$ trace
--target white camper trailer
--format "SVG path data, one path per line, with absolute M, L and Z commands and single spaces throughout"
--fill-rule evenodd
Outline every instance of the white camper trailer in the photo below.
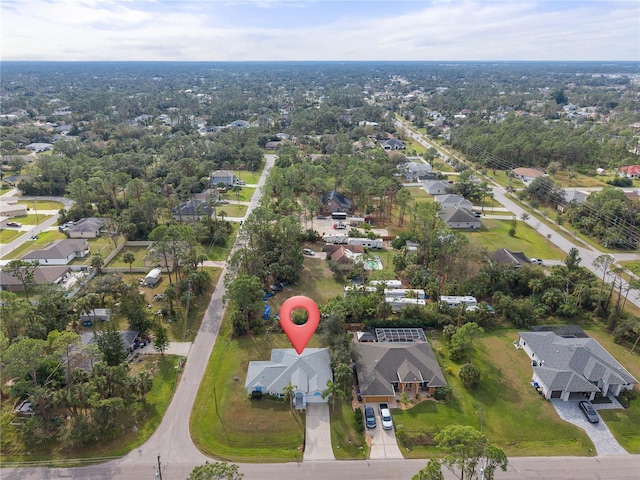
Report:
M 161 269 L 157 268 L 155 268 L 150 271 L 147 275 L 144 280 L 144 285 L 150 286 L 152 287 L 156 285 L 161 279 Z
M 352 245 L 359 245 L 367 248 L 378 249 L 383 249 L 383 239 L 355 238 L 348 238 L 347 244 Z

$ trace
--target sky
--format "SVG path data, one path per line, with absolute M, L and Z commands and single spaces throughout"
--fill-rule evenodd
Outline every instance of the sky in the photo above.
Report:
M 544 61 L 640 61 L 640 0 L 432 0 L 395 1 L 280 0 L 0 0 L 0 59 L 5 60 L 107 61 L 281 61 L 289 60 L 392 61 L 497 61 L 501 60 Z

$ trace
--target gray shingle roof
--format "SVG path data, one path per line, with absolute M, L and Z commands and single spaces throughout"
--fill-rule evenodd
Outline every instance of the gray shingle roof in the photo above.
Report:
M 475 217 L 470 211 L 464 208 L 449 207 L 451 208 L 446 208 L 438 213 L 444 221 L 448 223 L 481 223 L 480 219 Z
M 35 250 L 26 254 L 21 259 L 26 260 L 55 259 L 63 259 L 68 257 L 72 253 L 79 253 L 89 249 L 89 243 L 85 240 L 77 239 L 68 239 L 66 240 L 59 240 L 51 243 L 41 250 Z
M 335 190 L 331 191 L 333 192 L 324 193 L 321 200 L 323 204 L 325 204 L 333 200 L 337 203 L 342 207 L 346 209 L 351 209 L 352 205 L 352 201 L 346 197 L 341 193 Z
M 610 385 L 621 384 L 625 385 L 638 383 L 636 379 L 595 340 L 591 338 L 567 338 L 559 336 L 552 332 L 519 332 L 521 338 L 535 354 L 538 364 L 533 370 L 551 390 L 563 390 L 571 392 L 600 391 L 593 383 L 602 380 Z
M 70 232 L 98 232 L 106 220 L 105 218 L 91 217 L 87 218 L 83 218 L 77 221 L 75 225 L 69 227 L 68 230 Z
M 261 387 L 263 392 L 282 393 L 289 382 L 296 387 L 296 391 L 301 391 L 306 393 L 321 392 L 326 389 L 327 381 L 333 379 L 330 363 L 330 356 L 327 348 L 306 348 L 300 356 L 294 349 L 272 349 L 270 361 L 249 361 L 245 386 L 248 392 L 254 391 L 257 387 Z
M 517 266 L 526 265 L 530 264 L 530 259 L 522 252 L 513 252 L 507 249 L 503 248 L 492 252 L 490 256 L 493 260 L 499 263 L 516 265 Z
M 425 382 L 431 387 L 446 386 L 446 381 L 429 343 L 359 343 L 355 345 L 360 355 L 356 362 L 357 373 L 361 394 L 366 396 L 377 395 L 394 395 L 394 390 L 392 384 L 400 381 L 405 383 L 420 382 Z

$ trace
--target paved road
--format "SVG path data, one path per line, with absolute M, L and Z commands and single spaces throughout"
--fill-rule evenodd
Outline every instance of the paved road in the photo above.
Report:
M 603 272 L 593 266 L 593 261 L 603 252 L 591 247 L 584 247 L 574 244 L 574 242 L 562 236 L 559 232 L 543 223 L 531 215 L 525 222 L 537 231 L 545 237 L 551 234 L 550 241 L 567 254 L 571 248 L 577 248 L 582 260 L 581 265 L 587 268 L 598 277 L 601 278 Z M 516 216 L 520 219 L 525 210 L 508 197 L 505 188 L 495 183 L 490 177 L 486 179 L 492 183 L 492 188 L 496 201 L 500 203 Z M 395 124 L 405 129 L 409 136 L 427 148 L 432 147 L 436 148 L 439 152 L 448 157 L 447 153 L 442 148 L 442 147 L 410 129 L 407 125 L 395 119 Z M 628 301 L 640 308 L 640 290 L 636 289 L 629 289 Z M 618 261 L 633 260 L 637 261 L 640 260 L 640 255 L 636 254 L 613 254 L 612 256 Z M 628 284 L 623 281 L 624 289 Z M 611 277 L 608 277 L 608 281 L 611 281 Z
M 279 464 L 242 464 L 239 469 L 244 475 L 245 480 L 278 480 L 294 478 L 308 480 L 344 479 L 355 480 L 408 480 L 426 465 L 426 460 L 370 460 L 368 461 L 325 461 Z M 638 480 L 640 469 L 640 456 L 635 455 L 619 456 L 581 457 L 520 457 L 509 459 L 509 466 L 507 472 L 498 471 L 494 477 L 499 480 Z M 4 469 L 0 472 L 2 480 L 96 480 L 100 479 L 127 480 L 154 479 L 154 465 L 157 465 L 157 459 L 141 458 L 138 463 L 130 465 L 113 462 L 95 466 L 70 469 Z M 177 460 L 169 462 L 163 460 L 163 480 L 185 480 L 195 464 L 188 460 Z M 449 480 L 456 478 L 445 470 L 444 479 Z

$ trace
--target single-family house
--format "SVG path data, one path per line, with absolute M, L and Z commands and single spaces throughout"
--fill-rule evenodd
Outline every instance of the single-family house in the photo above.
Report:
M 359 245 L 340 245 L 334 252 L 330 254 L 330 261 L 340 266 L 347 266 L 352 264 L 359 257 L 363 255 L 360 251 L 364 252 L 364 248 Z
M 569 205 L 574 204 L 581 204 L 585 202 L 589 195 L 588 192 L 579 191 L 574 189 L 575 190 L 564 190 L 564 197 L 562 202 L 558 204 L 557 209 L 563 213 Z
M 437 180 L 427 180 L 422 182 L 423 188 L 428 194 L 433 195 L 439 195 L 446 194 L 450 186 L 447 181 Z
M 211 175 L 210 186 L 215 187 L 221 183 L 229 186 L 233 186 L 236 182 L 237 179 L 233 171 L 227 170 L 216 170 Z
M 98 320 L 103 321 L 111 321 L 112 313 L 111 309 L 103 308 L 96 308 L 88 311 L 84 311 L 80 313 L 79 318 L 81 322 L 88 321 L 94 321 Z
M 409 161 L 404 166 L 405 177 L 407 181 L 419 181 L 428 177 L 430 179 L 435 178 L 435 174 L 432 171 L 432 167 L 429 163 Z
M 87 218 L 83 218 L 79 220 L 73 225 L 67 227 L 66 232 L 69 238 L 95 238 L 99 236 L 106 221 L 106 218 L 89 217 Z
M 172 215 L 177 221 L 190 222 L 197 221 L 211 216 L 214 212 L 214 208 L 206 201 L 195 199 L 191 199 L 181 203 L 172 209 Z
M 411 397 L 422 394 L 433 394 L 437 387 L 446 386 L 446 381 L 432 349 L 428 342 L 412 342 L 396 342 L 355 343 L 355 348 L 359 355 L 356 361 L 356 369 L 359 389 L 363 402 L 394 402 L 404 391 Z
M 449 228 L 456 229 L 478 229 L 482 228 L 482 223 L 481 219 L 475 216 L 471 211 L 466 208 L 448 207 L 438 212 L 438 214 L 442 220 L 446 223 Z
M 528 257 L 522 252 L 513 252 L 505 248 L 501 248 L 489 254 L 489 258 L 493 261 L 500 264 L 509 265 L 513 266 L 514 268 L 518 268 L 524 265 L 530 265 L 530 261 Z
M 532 379 L 533 385 L 540 389 L 541 394 L 548 399 L 557 398 L 564 401 L 575 400 L 594 399 L 596 394 L 617 396 L 624 390 L 631 390 L 638 381 L 595 340 L 591 338 L 581 338 L 571 335 L 561 336 L 552 331 L 542 331 L 538 332 L 520 332 L 517 347 L 525 351 L 531 360 L 533 371 Z
M 527 183 L 532 181 L 541 176 L 546 176 L 545 172 L 537 169 L 524 167 L 520 167 L 512 170 L 512 173 L 515 178 L 520 178 L 523 182 Z
M 89 254 L 90 246 L 86 240 L 78 239 L 67 239 L 55 241 L 47 245 L 44 249 L 31 251 L 22 257 L 23 260 L 32 261 L 38 261 L 40 265 L 66 265 L 76 258 L 82 258 Z
M 40 153 L 45 151 L 50 150 L 53 148 L 53 144 L 49 143 L 39 142 L 35 142 L 37 143 L 32 143 L 27 145 L 25 148 L 36 153 Z
M 617 175 L 619 176 L 633 179 L 634 178 L 640 178 L 640 165 L 633 165 L 631 166 L 620 167 L 617 171 Z
M 5 217 L 12 218 L 18 216 L 22 216 L 27 215 L 28 210 L 27 205 L 17 203 L 17 200 L 4 199 L 0 201 L 0 216 Z
M 326 213 L 343 212 L 351 213 L 352 207 L 352 201 L 341 193 L 335 190 L 330 192 L 324 193 L 321 199 L 321 202 L 323 206 L 323 209 Z
M 327 387 L 327 382 L 333 379 L 330 363 L 330 357 L 329 350 L 325 348 L 305 348 L 301 354 L 297 354 L 294 349 L 272 349 L 270 361 L 250 361 L 248 367 L 245 388 L 248 395 L 265 394 L 283 397 L 285 389 L 288 385 L 293 385 L 293 405 L 296 410 L 305 410 L 308 403 L 326 403 L 327 399 L 322 397 L 322 393 Z
M 399 140 L 395 139 L 391 138 L 393 139 L 384 140 L 380 142 L 380 144 L 384 150 L 390 151 L 391 150 L 401 150 L 405 149 L 405 146 L 403 142 Z
M 454 207 L 457 208 L 463 208 L 471 211 L 473 207 L 473 203 L 462 196 L 455 194 L 445 194 L 441 195 L 435 195 L 434 200 L 440 205 L 441 209 L 445 209 Z
M 71 275 L 69 266 L 36 266 L 33 270 L 33 285 L 61 284 Z M 7 272 L 0 271 L 0 289 L 15 292 L 24 291 L 24 286 L 21 280 Z
M 243 120 L 236 120 L 234 121 L 228 125 L 228 127 L 235 128 L 249 128 L 251 124 L 247 121 Z

